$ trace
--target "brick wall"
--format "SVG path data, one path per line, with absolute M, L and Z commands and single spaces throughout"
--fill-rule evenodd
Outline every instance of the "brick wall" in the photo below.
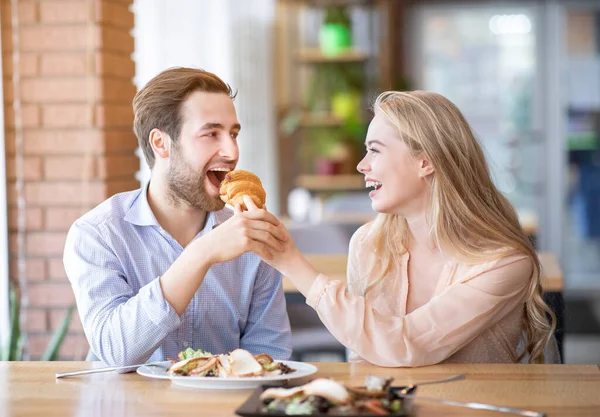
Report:
M 18 261 L 18 231 L 17 184 L 14 98 L 20 95 L 22 111 L 22 170 L 25 223 L 23 237 L 25 268 L 23 279 L 27 281 L 26 329 L 28 333 L 28 350 L 32 359 L 39 358 L 68 306 L 75 301 L 62 264 L 62 253 L 67 230 L 76 218 L 114 193 L 139 188 L 134 176 L 140 162 L 134 154 L 137 143 L 132 131 L 132 115 L 131 101 L 135 93 L 133 78 L 135 69 L 131 56 L 135 45 L 130 34 L 135 19 L 129 9 L 131 0 L 18 0 L 19 65 L 19 84 L 15 93 L 12 79 L 17 70 L 13 60 L 13 36 L 11 0 L 0 0 L 1 8 L 2 48 L 9 224 L 10 276 L 15 280 L 19 278 Z M 74 316 L 60 356 L 64 359 L 81 359 L 88 349 L 78 316 Z

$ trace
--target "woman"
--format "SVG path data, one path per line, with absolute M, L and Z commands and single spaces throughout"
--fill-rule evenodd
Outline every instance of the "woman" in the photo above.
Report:
M 267 261 L 282 272 L 305 296 L 332 334 L 353 352 L 350 360 L 362 359 L 381 366 L 422 366 L 443 362 L 484 363 L 545 362 L 545 347 L 552 337 L 555 318 L 543 300 L 540 284 L 540 265 L 536 253 L 520 226 L 515 210 L 493 184 L 483 152 L 466 121 L 455 105 L 441 95 L 429 92 L 387 92 L 380 95 L 374 106 L 375 113 L 366 138 L 367 154 L 357 167 L 371 190 L 372 207 L 379 213 L 376 219 L 360 228 L 350 241 L 347 283 L 329 279 L 315 270 L 288 239 L 284 253 L 274 253 Z

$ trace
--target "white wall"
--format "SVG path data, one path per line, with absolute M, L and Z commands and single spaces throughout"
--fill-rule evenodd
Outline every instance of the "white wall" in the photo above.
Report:
M 239 92 L 235 102 L 242 128 L 239 140 L 240 148 L 239 168 L 253 171 L 260 177 L 268 195 L 268 208 L 275 213 L 279 212 L 278 201 L 277 146 L 274 121 L 274 109 L 272 65 L 273 58 L 272 33 L 274 22 L 275 0 L 170 0 L 134 0 L 135 22 L 134 36 L 135 40 L 136 84 L 139 88 L 160 71 L 173 66 L 198 67 L 215 73 Z M 149 180 L 149 172 L 143 160 L 138 178 L 143 182 Z

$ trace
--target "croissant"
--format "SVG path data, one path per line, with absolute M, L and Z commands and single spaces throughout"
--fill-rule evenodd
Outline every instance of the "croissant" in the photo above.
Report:
M 243 196 L 246 195 L 251 198 L 258 208 L 263 208 L 266 200 L 266 193 L 258 176 L 249 171 L 241 170 L 234 170 L 226 174 L 225 179 L 221 182 L 220 189 L 220 198 L 227 204 L 234 206 L 237 204 L 241 205 L 242 210 L 248 210 L 243 200 Z

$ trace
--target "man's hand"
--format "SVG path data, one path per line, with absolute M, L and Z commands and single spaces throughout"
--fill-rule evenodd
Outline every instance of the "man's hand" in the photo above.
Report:
M 286 231 L 279 227 L 280 223 L 276 217 L 264 209 L 259 209 L 242 212 L 239 203 L 235 208 L 235 215 L 199 239 L 208 256 L 211 263 L 218 263 L 228 261 L 250 251 L 254 252 L 262 258 L 268 260 L 273 258 L 273 253 L 284 251 L 284 244 L 288 239 Z

